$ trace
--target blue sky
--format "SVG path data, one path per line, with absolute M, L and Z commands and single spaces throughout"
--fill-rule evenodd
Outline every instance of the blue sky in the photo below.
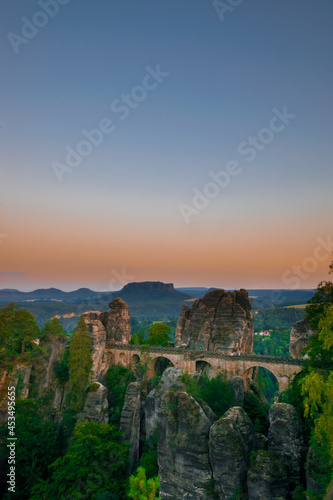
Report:
M 17 287 L 89 285 L 105 289 L 107 269 L 128 267 L 137 279 L 158 279 L 172 281 L 178 285 L 239 286 L 279 286 L 283 272 L 313 253 L 317 237 L 326 237 L 332 229 L 332 92 L 333 76 L 331 59 L 333 4 L 328 1 L 293 0 L 242 2 L 221 21 L 211 1 L 191 0 L 99 2 L 71 0 L 26 43 L 18 46 L 16 55 L 7 33 L 22 34 L 23 16 L 32 22 L 40 8 L 39 2 L 14 0 L 2 7 L 0 25 L 2 66 L 0 140 L 1 150 L 0 233 L 7 234 L 0 247 L 1 271 L 24 273 L 15 283 L 7 276 L 0 284 Z M 230 159 L 239 162 L 243 171 L 186 225 L 179 204 L 192 205 L 193 189 L 202 190 L 210 180 L 209 172 L 223 170 Z M 59 182 L 52 167 L 55 161 L 65 163 L 66 145 L 74 148 L 84 138 L 81 131 L 95 129 L 104 117 L 113 120 L 115 128 L 79 165 Z M 296 116 L 249 164 L 237 151 L 240 143 L 269 125 L 274 109 L 284 109 Z M 154 69 L 158 65 L 168 75 L 123 121 L 109 108 L 113 102 L 142 83 L 149 67 Z M 329 258 L 301 286 L 314 286 L 326 272 Z M 261 268 L 262 252 L 271 252 L 272 272 Z M 92 240 L 96 243 L 77 266 L 77 253 Z M 209 254 L 216 265 L 216 272 L 204 263 Z M 188 265 L 188 253 L 197 254 L 197 264 Z M 222 262 L 219 258 L 221 247 L 229 249 Z M 246 270 L 234 259 L 248 259 Z M 271 235 L 271 246 L 263 250 L 267 235 Z M 63 250 L 64 241 L 70 250 L 68 260 Z M 126 255 L 131 247 L 138 258 Z M 162 255 L 155 262 L 150 253 Z M 232 267 L 234 276 L 227 274 Z

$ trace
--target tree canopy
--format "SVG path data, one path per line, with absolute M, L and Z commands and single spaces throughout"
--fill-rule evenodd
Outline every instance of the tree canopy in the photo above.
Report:
M 81 316 L 71 338 L 69 360 L 69 381 L 68 383 L 71 396 L 72 405 L 75 410 L 81 410 L 84 404 L 86 389 L 91 381 L 93 361 L 91 352 L 92 350 L 92 344 L 89 332 L 83 318 Z
M 10 357 L 15 357 L 20 354 L 23 361 L 26 350 L 27 351 L 31 351 L 37 346 L 32 341 L 40 337 L 41 332 L 38 326 L 34 315 L 30 312 L 23 308 L 19 308 L 16 303 L 10 303 L 9 305 L 0 309 L 0 339 L 1 343 L 4 347 L 1 357 L 3 361 L 7 360 L 8 361 Z
M 126 486 L 126 473 L 128 465 L 128 444 L 119 441 L 120 434 L 114 426 L 102 423 L 84 422 L 75 427 L 67 453 L 62 457 L 58 458 L 51 466 L 52 473 L 51 480 L 40 482 L 32 491 L 31 500 L 57 500 L 61 498 L 65 500 L 86 500 L 96 498 L 106 492 L 111 494 L 105 498 L 112 498 L 111 493 L 116 494 L 113 498 L 124 498 Z
M 171 343 L 171 335 L 170 337 L 171 330 L 169 326 L 163 323 L 156 323 L 149 328 L 149 333 L 146 344 L 150 345 L 154 345 L 163 347 L 167 347 L 169 343 L 170 341 Z

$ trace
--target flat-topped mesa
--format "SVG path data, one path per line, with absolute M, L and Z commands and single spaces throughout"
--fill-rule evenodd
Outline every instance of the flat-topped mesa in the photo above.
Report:
M 176 331 L 176 342 L 178 346 L 186 345 L 190 349 L 218 351 L 228 354 L 251 354 L 253 351 L 253 335 L 254 331 L 253 314 L 247 290 L 234 291 L 228 292 L 218 289 L 207 293 L 203 298 L 196 300 L 190 309 L 187 305 L 183 305 L 178 321 Z

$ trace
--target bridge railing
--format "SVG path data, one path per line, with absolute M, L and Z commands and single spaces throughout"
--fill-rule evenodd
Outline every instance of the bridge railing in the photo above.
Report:
M 305 361 L 302 359 L 298 359 L 285 356 L 273 356 L 250 354 L 244 354 L 231 356 L 227 354 L 214 351 L 193 350 L 182 347 L 164 347 L 141 345 L 142 346 L 133 345 L 119 344 L 109 340 L 106 343 L 106 349 L 112 349 L 134 351 L 142 353 L 155 353 L 181 355 L 187 356 L 191 359 L 204 358 L 218 358 L 227 359 L 230 361 L 244 360 L 245 361 L 254 361 L 257 363 L 263 362 L 296 365 L 302 365 Z

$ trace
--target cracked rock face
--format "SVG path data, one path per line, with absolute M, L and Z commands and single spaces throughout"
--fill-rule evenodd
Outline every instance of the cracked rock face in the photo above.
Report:
M 132 472 L 139 459 L 140 435 L 141 400 L 140 385 L 138 382 L 133 382 L 128 385 L 126 392 L 124 404 L 121 415 L 120 424 L 120 431 L 124 433 L 123 439 L 130 444 L 130 456 L 129 471 Z
M 310 340 L 317 332 L 310 328 L 310 320 L 305 319 L 300 321 L 299 321 L 294 324 L 291 330 L 290 337 L 290 343 L 289 350 L 292 358 L 300 359 L 307 356 L 302 354 L 303 349 L 308 345 Z
M 120 344 L 128 344 L 131 337 L 131 330 L 129 309 L 126 303 L 121 298 L 115 298 L 109 305 L 109 310 L 105 312 L 92 311 L 82 314 L 91 336 L 92 344 L 93 371 L 95 375 L 95 379 L 102 382 L 108 369 L 113 362 L 112 354 L 105 352 L 106 343 L 109 341 Z
M 160 500 L 171 500 L 185 498 L 191 500 L 207 500 L 208 496 L 208 490 L 212 477 L 209 459 L 208 438 L 211 422 L 199 404 L 185 392 L 179 391 L 170 391 L 164 395 L 158 415 L 158 458 L 160 482 Z
M 251 465 L 249 469 L 247 478 L 248 494 L 249 500 L 272 500 L 289 498 L 289 486 L 288 473 L 285 464 L 272 453 L 261 450 L 256 455 L 254 460 L 251 459 Z
M 274 452 L 279 459 L 286 465 L 289 475 L 291 481 L 295 482 L 299 481 L 301 472 L 304 450 L 304 441 L 302 429 L 294 407 L 285 403 L 276 403 L 270 408 L 269 415 L 270 425 L 268 435 L 268 452 Z
M 101 384 L 96 382 L 96 386 L 99 386 L 95 390 L 88 393 L 85 402 L 81 417 L 81 421 L 87 420 L 92 422 L 103 423 L 109 423 L 108 409 L 107 388 Z
M 226 292 L 223 290 L 215 290 L 208 293 L 202 298 L 195 301 L 190 309 L 187 305 L 184 305 L 181 311 L 176 330 L 176 339 L 177 345 L 185 345 L 192 349 L 213 350 L 224 352 L 229 354 L 241 352 L 243 354 L 252 353 L 253 347 L 253 314 L 250 301 L 246 290 L 242 289 L 240 291 Z
M 254 445 L 254 433 L 251 421 L 245 412 L 241 407 L 233 407 L 210 428 L 209 445 L 210 461 L 212 469 L 214 481 L 214 489 L 215 493 L 219 499 L 226 500 L 232 498 L 238 488 L 245 483 L 250 454 Z
M 120 342 L 122 344 L 128 344 L 131 338 L 131 334 L 130 315 L 128 305 L 122 299 L 118 297 L 111 301 L 109 305 L 109 310 L 105 313 L 104 313 L 102 321 L 105 327 L 106 331 L 106 336 L 107 340 L 112 340 L 116 342 Z

